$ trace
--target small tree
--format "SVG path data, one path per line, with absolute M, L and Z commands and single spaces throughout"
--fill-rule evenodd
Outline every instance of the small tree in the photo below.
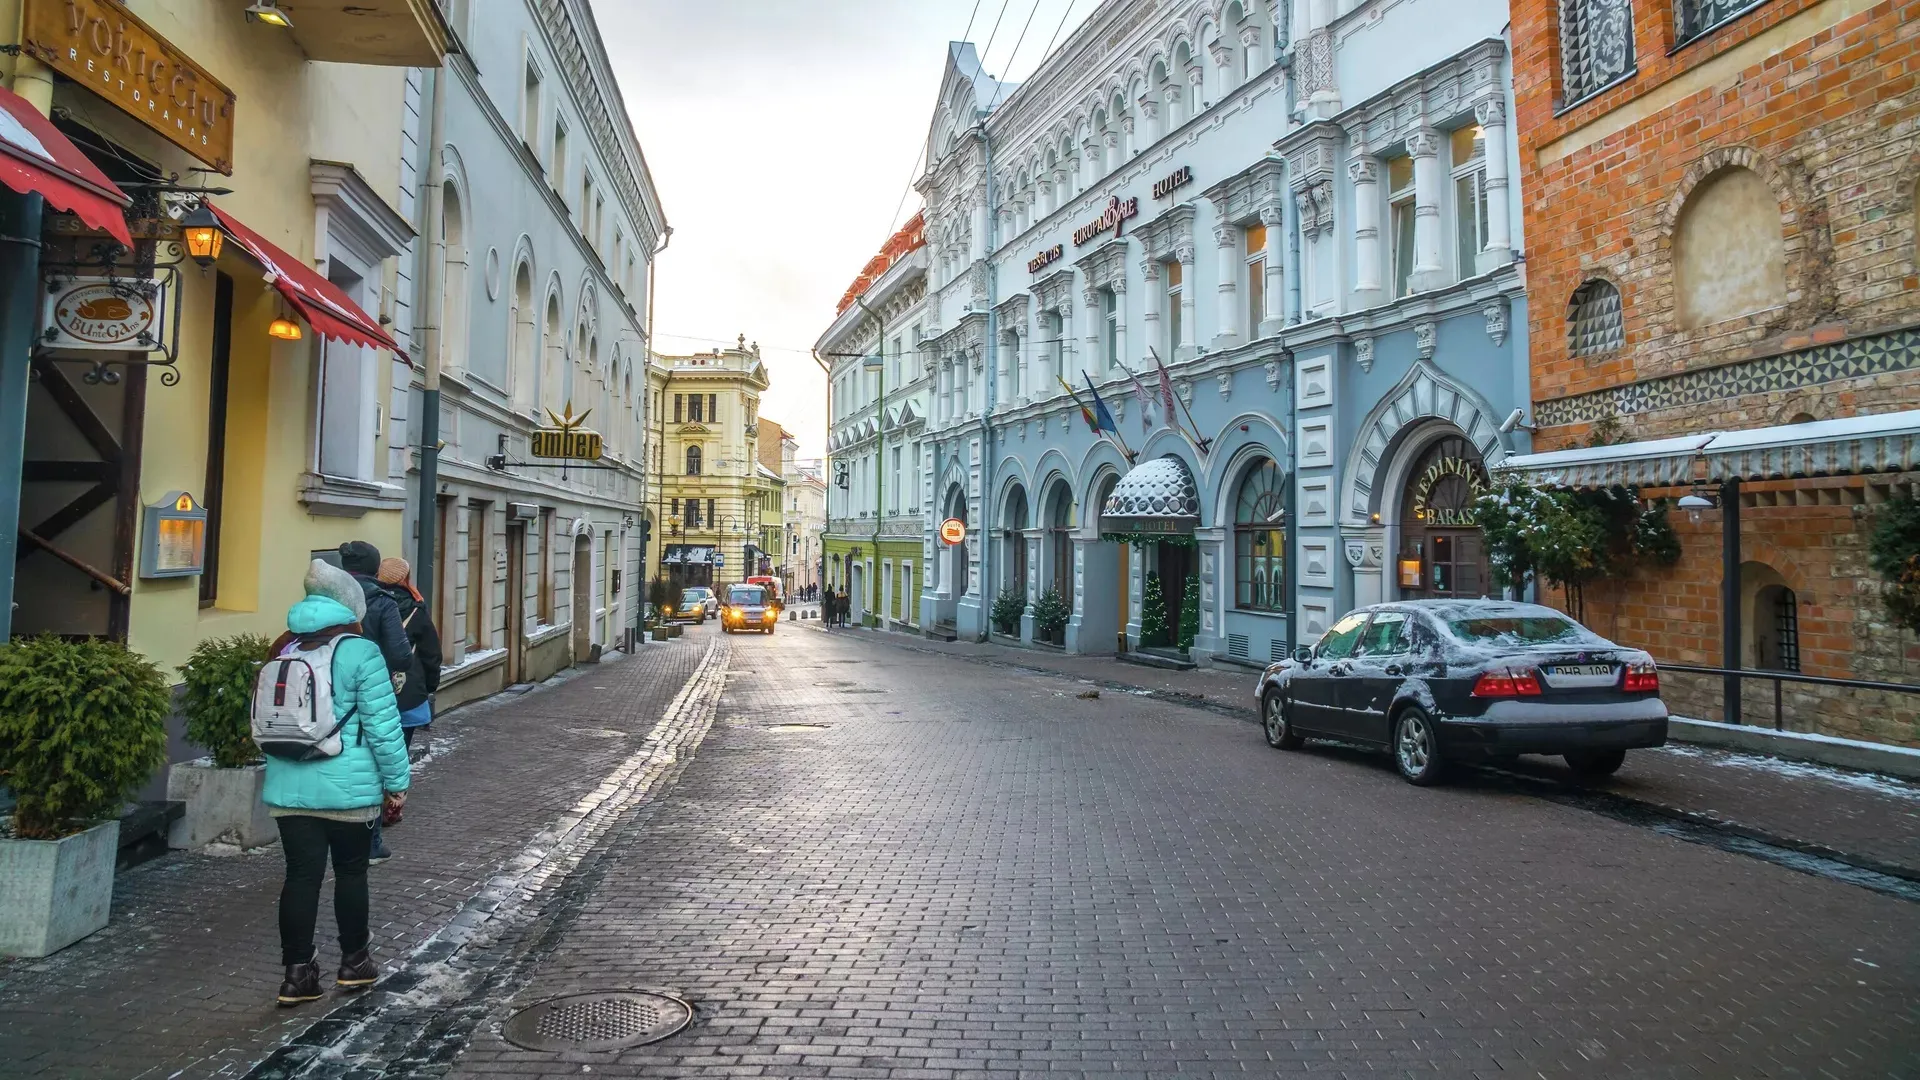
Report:
M 1034 614 L 1036 634 L 1050 641 L 1058 641 L 1071 617 L 1071 609 L 1057 589 L 1050 589 L 1037 599 Z
M 92 640 L 72 642 L 48 635 L 0 644 L 0 781 L 15 793 L 14 831 L 21 839 L 52 839 L 78 832 L 116 814 L 125 798 L 165 762 L 170 690 L 159 667 L 115 642 Z
M 1183 652 L 1190 651 L 1197 636 L 1199 625 L 1200 591 L 1197 577 L 1188 577 L 1182 601 L 1179 627 L 1178 648 Z
M 1869 539 L 1869 565 L 1882 577 L 1881 599 L 1889 614 L 1898 624 L 1915 633 L 1920 633 L 1920 502 L 1911 497 L 1904 497 L 1884 503 L 1876 513 L 1873 531 Z
M 251 737 L 250 706 L 256 674 L 267 657 L 272 642 L 258 634 L 243 634 L 231 638 L 202 640 L 190 656 L 188 662 L 180 667 L 185 689 L 182 704 L 188 740 L 210 751 L 217 767 L 238 768 L 254 762 L 261 756 Z
M 1004 635 L 1018 635 L 1020 620 L 1025 608 L 1024 594 L 1017 586 L 1009 585 L 996 598 L 991 610 L 991 618 L 997 630 Z
M 665 579 L 656 577 L 649 582 L 647 589 L 647 601 L 652 607 L 656 619 L 674 599 L 671 587 Z
M 1577 491 L 1537 488 L 1515 476 L 1487 489 L 1474 502 L 1474 512 L 1483 534 L 1493 578 L 1500 587 L 1520 596 L 1529 577 L 1537 577 L 1565 590 L 1576 618 L 1584 618 L 1584 590 L 1594 580 L 1626 575 L 1642 564 L 1672 565 L 1680 558 L 1680 546 L 1663 499 L 1643 506 L 1636 489 L 1623 487 Z
M 1170 624 L 1159 574 L 1150 571 L 1147 575 L 1142 604 L 1140 640 L 1142 647 L 1165 647 L 1173 643 L 1173 629 Z

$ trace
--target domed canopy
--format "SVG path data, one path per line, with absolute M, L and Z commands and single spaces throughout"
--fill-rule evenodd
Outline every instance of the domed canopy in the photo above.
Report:
M 1144 462 L 1134 467 L 1117 483 L 1102 508 L 1101 533 L 1123 535 L 1146 534 L 1191 535 L 1199 525 L 1200 503 L 1195 483 L 1185 463 L 1177 457 L 1167 456 Z

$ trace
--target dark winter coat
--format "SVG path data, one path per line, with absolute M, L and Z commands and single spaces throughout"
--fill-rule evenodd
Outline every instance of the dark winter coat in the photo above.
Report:
M 356 573 L 352 576 L 363 587 L 367 612 L 362 622 L 364 635 L 378 646 L 390 672 L 396 674 L 408 672 L 414 664 L 413 648 L 402 622 L 398 605 L 385 586 L 369 575 Z
M 438 689 L 443 661 L 440 637 L 427 609 L 404 585 L 384 587 L 397 606 L 401 622 L 411 646 L 412 656 L 406 679 L 397 694 L 400 711 L 407 712 L 425 702 Z

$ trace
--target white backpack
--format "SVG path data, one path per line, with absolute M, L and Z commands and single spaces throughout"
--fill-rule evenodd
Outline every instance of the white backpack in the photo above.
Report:
M 263 666 L 256 678 L 251 711 L 252 738 L 265 755 L 301 762 L 336 757 L 343 751 L 342 729 L 357 709 L 351 707 L 343 718 L 334 720 L 332 681 L 333 659 L 338 643 L 360 635 L 343 633 L 311 646 L 298 641 Z

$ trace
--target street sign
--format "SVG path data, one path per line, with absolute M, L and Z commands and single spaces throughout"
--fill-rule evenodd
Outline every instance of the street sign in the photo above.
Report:
M 964 521 L 958 518 L 948 518 L 943 521 L 939 528 L 939 535 L 942 541 L 949 545 L 958 545 L 964 541 L 966 533 L 966 525 Z
M 716 553 L 712 559 L 712 565 L 717 568 L 724 568 L 726 561 L 724 555 Z

